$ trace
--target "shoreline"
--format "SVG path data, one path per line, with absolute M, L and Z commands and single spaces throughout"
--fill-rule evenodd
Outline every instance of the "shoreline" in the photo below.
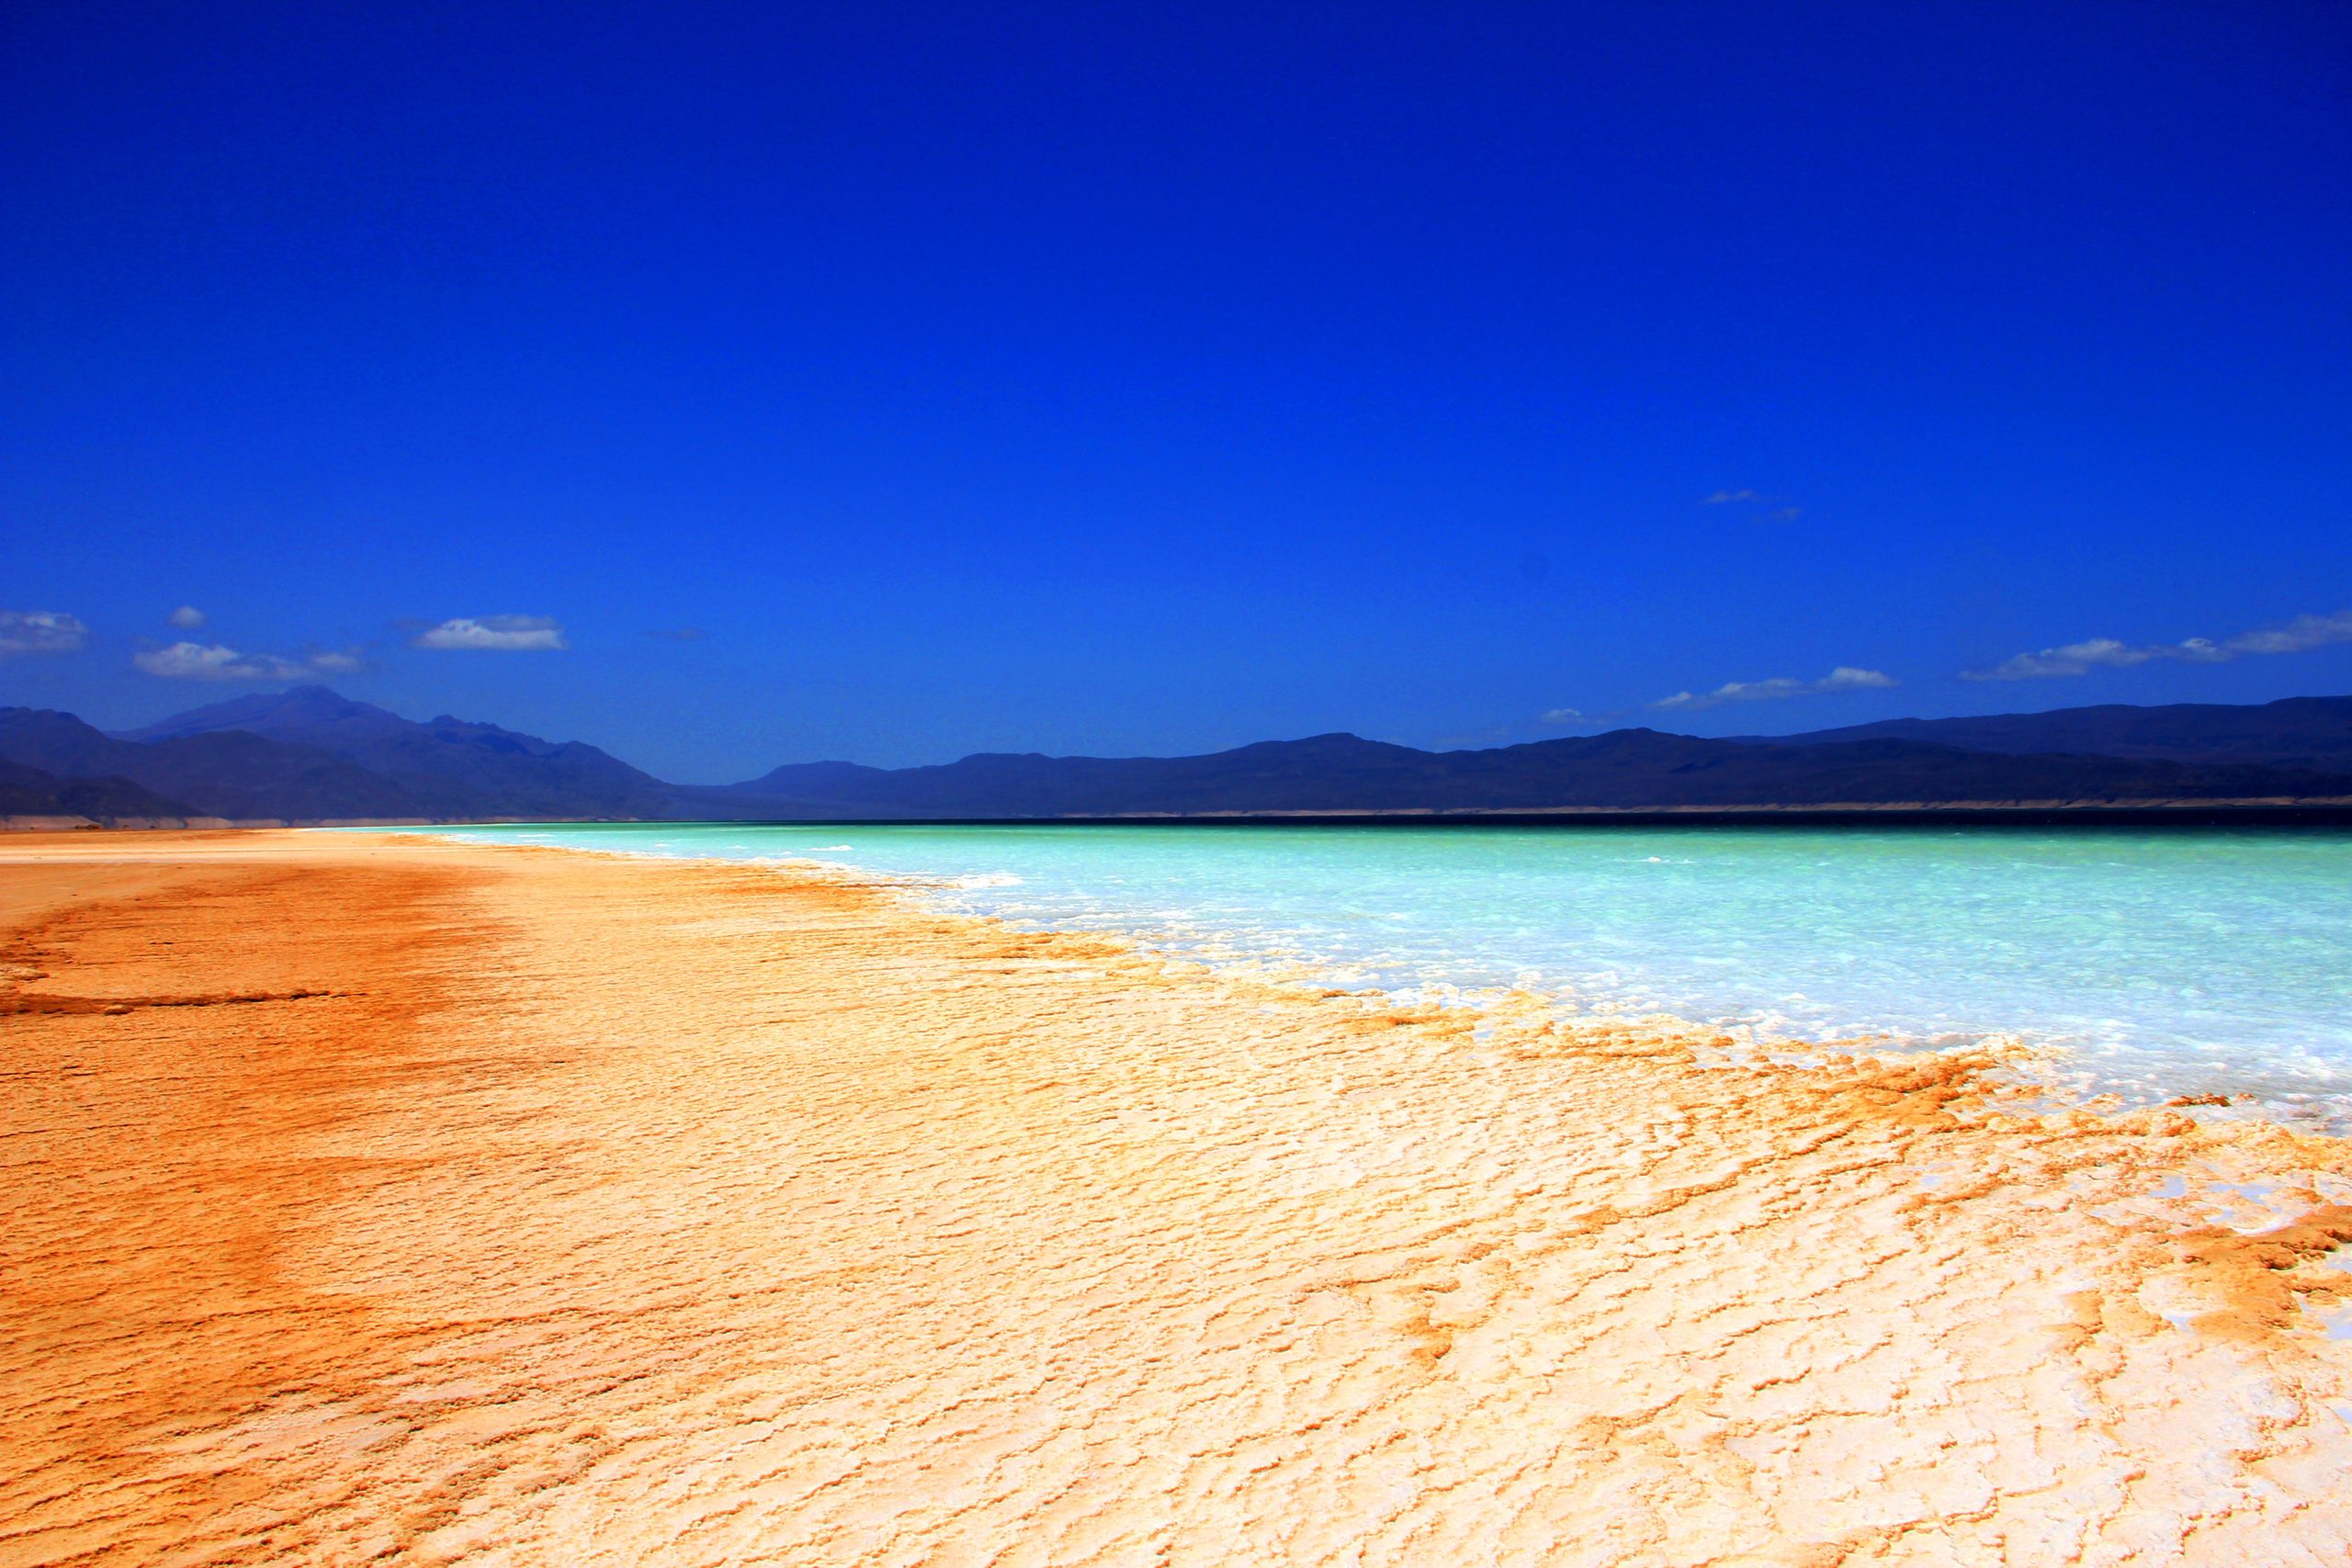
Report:
M 791 854 L 746 858 L 569 842 L 541 846 L 579 853 L 723 867 L 752 865 L 888 889 L 908 897 L 910 908 L 928 915 L 968 916 L 1025 932 L 1114 941 L 1169 964 L 1197 964 L 1209 973 L 1318 990 L 1360 993 L 1370 1006 L 1544 1006 L 1565 1029 L 1623 1025 L 1693 1038 L 1729 1035 L 1744 1058 L 1862 1056 L 1897 1066 L 1933 1057 L 1991 1061 L 1983 1077 L 2011 1099 L 2054 1112 L 2080 1111 L 2101 1116 L 2152 1111 L 2186 1111 L 2200 1121 L 2253 1121 L 2322 1138 L 2352 1139 L 2352 1088 L 2267 1091 L 2245 1082 L 2264 1076 L 2249 1070 L 2234 1085 L 2216 1078 L 2127 1089 L 2102 1082 L 2072 1045 L 2040 1040 L 2017 1026 L 1947 1029 L 1933 1036 L 1894 1030 L 1807 1032 L 1736 1018 L 1708 1018 L 1666 1007 L 1593 1005 L 1517 985 L 1463 983 L 1441 977 L 1388 987 L 1358 978 L 1349 961 L 1193 946 L 1158 938 L 1133 919 L 1111 914 L 1065 926 L 1015 919 L 957 905 L 974 885 L 947 872 L 905 872 Z M 743 829 L 774 825 L 799 829 L 978 824 L 799 823 L 593 824 L 623 831 L 690 827 Z M 465 827 L 581 827 L 577 824 L 454 824 L 414 828 L 417 837 L 459 844 L 493 845 L 528 841 L 474 837 Z M 1283 827 L 1296 823 L 1218 824 L 1203 819 L 1178 825 Z
M 1219 974 L 1106 939 L 924 910 L 845 879 L 742 865 L 384 834 L 62 834 L 0 844 L 17 1071 L 0 1188 L 13 1210 L 4 1449 L 36 1465 L 0 1472 L 0 1562 L 41 1562 L 190 1532 L 224 1561 L 384 1553 L 395 1561 L 905 1560 L 1008 1551 L 1057 1562 L 1989 1562 L 2332 1560 L 2352 1538 L 2352 1338 L 2329 1337 L 2352 1296 L 2352 1145 L 2267 1123 L 2153 1111 L 2028 1115 L 1954 1057 L 1707 1062 L 1710 1043 L 1627 1023 L 1569 1029 L 1528 1009 L 1414 1009 Z
M 1783 826 L 1792 827 L 1986 826 L 2292 827 L 2352 828 L 2352 796 L 2272 796 L 2205 799 L 2185 796 L 2146 800 L 2064 799 L 1521 807 L 1353 808 L 1121 813 L 1102 815 L 744 818 L 441 818 L 379 817 L 304 818 L 189 817 L 99 818 L 55 814 L 0 814 L 0 833 L 68 830 L 185 831 L 527 825 L 866 827 L 871 826 L 1170 826 L 1540 827 Z

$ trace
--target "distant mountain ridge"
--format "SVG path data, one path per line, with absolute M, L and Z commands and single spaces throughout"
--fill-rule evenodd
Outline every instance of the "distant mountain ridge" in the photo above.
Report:
M 1746 738 L 1758 744 L 1821 744 L 1879 739 L 1914 739 L 2002 754 L 2072 753 L 2193 762 L 2235 762 L 2352 773 L 2352 697 L 2304 697 L 2256 705 L 2097 705 L 2035 714 L 1934 719 L 1896 719 L 1778 738 Z
M 556 742 L 445 715 L 421 724 L 318 686 L 300 686 L 279 694 L 252 695 L 199 708 L 113 738 L 146 745 L 237 731 L 314 749 L 391 782 L 408 805 L 401 814 L 431 817 L 660 818 L 668 812 L 673 787 L 584 742 Z
M 327 818 L 401 818 L 431 815 L 398 784 L 324 751 L 239 730 L 210 732 L 141 743 L 111 739 L 72 715 L 51 710 L 0 709 L 0 758 L 65 779 L 126 781 L 180 804 L 190 814 L 240 820 L 308 820 Z
M 164 798 L 121 778 L 66 779 L 14 761 L 0 760 L 0 818 L 40 819 L 78 818 L 91 821 L 179 824 L 199 815 L 182 803 Z
M 741 784 L 670 785 L 583 742 L 558 742 L 447 716 L 420 723 L 317 686 L 240 697 L 110 736 L 63 712 L 0 708 L 0 815 L 150 820 L 202 816 L 245 821 L 1057 818 L 1283 814 L 1772 809 L 1982 805 L 2056 807 L 2352 801 L 2352 697 L 2304 698 L 2253 706 L 2095 707 L 1985 718 L 1895 721 L 1786 737 L 1709 739 L 1639 728 L 1485 750 L 1435 752 L 1338 733 L 1178 758 L 1103 758 L 984 753 L 937 765 L 887 770 L 842 761 L 787 764 Z
M 981 754 L 933 767 L 881 770 L 835 762 L 786 766 L 741 785 L 680 792 L 711 814 L 792 818 L 1097 817 L 1232 814 L 1874 807 L 1971 803 L 2071 805 L 2352 797 L 2352 776 L 2256 766 L 2070 755 L 2004 755 L 1896 738 L 1803 745 L 1747 743 L 1632 729 L 1482 750 L 1430 752 L 1340 733 L 1175 760 Z

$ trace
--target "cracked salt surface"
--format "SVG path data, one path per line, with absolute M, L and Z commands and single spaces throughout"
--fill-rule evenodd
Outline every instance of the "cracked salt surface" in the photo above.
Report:
M 2352 1346 L 2312 1326 L 2337 1283 L 2344 1148 L 2251 1122 L 2017 1116 L 1951 1060 L 1706 1065 L 1709 1035 L 1277 987 L 1120 947 L 914 910 L 867 878 L 323 836 L 190 839 L 171 899 L 85 902 L 24 926 L 12 957 L 80 995 L 325 987 L 325 1000 L 252 1009 L 231 1049 L 200 1013 L 40 1014 L 10 1037 L 24 1064 L 96 1063 L 99 1099 L 51 1072 L 0 1101 L 18 1160 L 0 1167 L 13 1243 L 36 1250 L 0 1351 L 0 1508 L 18 1555 L 148 1561 L 610 1562 L 1483 1563 L 2341 1562 L 2352 1539 Z M 2228 1218 L 2309 1194 L 2301 1224 L 2243 1235 Z

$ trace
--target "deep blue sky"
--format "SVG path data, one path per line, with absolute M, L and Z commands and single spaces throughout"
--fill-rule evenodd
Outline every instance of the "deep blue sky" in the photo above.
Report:
M 890 5 L 116 6 L 16 0 L 0 22 L 0 701 L 67 707 L 115 726 L 266 686 L 325 651 L 331 684 L 420 717 L 443 710 L 601 745 L 669 777 L 740 778 L 787 760 L 938 761 L 978 750 L 1169 753 L 1340 728 L 1419 743 L 1481 744 L 1628 721 L 1713 734 L 1791 730 L 1894 716 L 2352 691 L 2352 617 L 2228 648 L 2229 638 L 2352 608 L 2352 8 L 2338 4 Z M 1818 682 L 1841 666 L 1900 683 L 1658 709 L 1657 699 L 1747 682 Z M 562 629 L 428 637 L 564 648 L 413 647 L 443 621 L 545 616 Z M 1964 681 L 2019 655 L 2095 639 L 2117 644 L 2010 668 L 2036 678 Z

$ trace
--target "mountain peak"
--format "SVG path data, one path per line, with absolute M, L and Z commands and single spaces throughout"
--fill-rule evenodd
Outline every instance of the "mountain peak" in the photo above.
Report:
M 306 684 L 271 693 L 256 693 L 183 712 L 139 728 L 115 732 L 117 739 L 144 742 L 221 730 L 241 729 L 265 734 L 329 723 L 405 724 L 386 709 L 347 698 L 323 685 Z
M 244 742 L 297 748 L 318 762 L 334 760 L 401 796 L 403 810 L 352 809 L 322 796 L 314 808 L 254 814 L 313 817 L 405 815 L 441 818 L 526 817 L 642 817 L 658 814 L 668 802 L 668 787 L 589 745 L 544 741 L 533 736 L 444 716 L 424 725 L 320 685 L 246 694 L 183 713 L 114 738 L 110 744 L 130 747 L 136 763 L 162 765 L 146 750 L 198 746 L 206 757 Z M 101 738 L 93 731 L 68 749 L 79 760 Z M 162 791 L 188 797 L 188 789 Z M 52 742 L 52 751 L 74 737 Z

